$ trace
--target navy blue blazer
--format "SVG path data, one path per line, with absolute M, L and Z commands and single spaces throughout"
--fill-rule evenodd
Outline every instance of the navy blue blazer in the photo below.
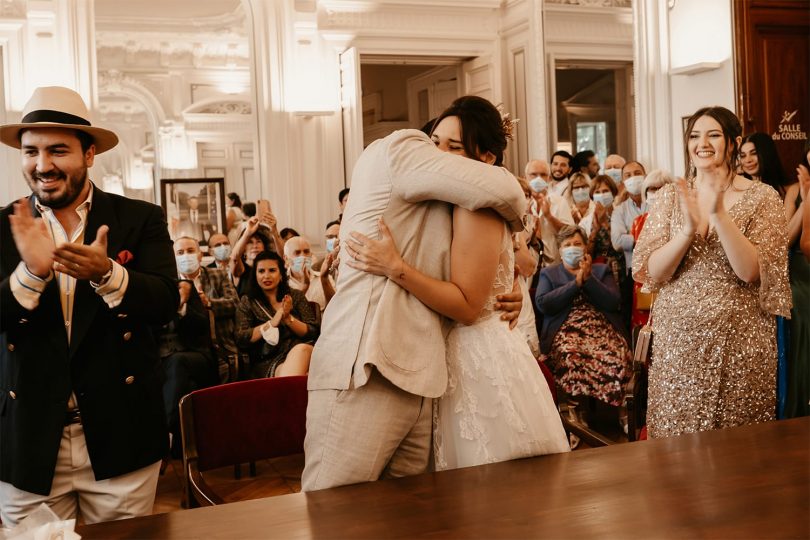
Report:
M 9 226 L 10 205 L 0 212 L 0 479 L 22 490 L 43 495 L 50 493 L 70 392 L 75 393 L 81 414 L 89 456 L 97 481 L 119 476 L 159 461 L 168 451 L 168 438 L 162 394 L 162 375 L 154 329 L 168 323 L 176 313 L 179 295 L 176 280 L 176 264 L 161 207 L 107 193 L 95 187 L 83 241 L 92 243 L 101 224 L 108 224 L 108 256 L 114 260 L 124 249 L 134 256 L 125 266 L 129 274 L 129 286 L 120 305 L 111 309 L 84 279 L 75 288 L 72 335 L 68 344 L 56 278 L 50 281 L 41 295 L 39 305 L 32 312 L 21 306 L 11 292 L 10 277 L 20 260 Z M 38 215 L 32 200 L 28 199 L 33 214 Z
M 545 268 L 541 271 L 536 292 L 535 302 L 543 317 L 540 344 L 541 351 L 546 354 L 550 352 L 554 338 L 570 313 L 575 296 L 580 289 L 576 283 L 575 276 L 566 270 L 561 262 Z M 620 306 L 620 293 L 609 266 L 595 262 L 592 266 L 591 276 L 583 283 L 582 290 L 587 300 L 599 311 L 603 313 L 614 328 L 629 341 L 629 335 L 619 312 Z

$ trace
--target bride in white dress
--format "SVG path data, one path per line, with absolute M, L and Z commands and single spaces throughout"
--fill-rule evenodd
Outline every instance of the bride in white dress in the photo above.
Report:
M 569 445 L 557 410 L 545 379 L 521 333 L 510 329 L 496 311 L 497 295 L 512 291 L 514 276 L 514 251 L 508 226 L 491 210 L 472 212 L 455 207 L 453 217 L 454 237 L 450 252 L 451 280 L 445 282 L 426 276 L 403 261 L 385 224 L 381 221 L 379 241 L 353 232 L 346 248 L 352 259 L 348 264 L 361 270 L 389 277 L 434 310 L 455 321 L 447 338 L 448 388 L 434 406 L 434 460 L 437 471 L 540 455 L 570 451 Z M 436 121 L 431 137 L 439 149 L 500 166 L 508 135 L 509 124 L 487 100 L 473 96 L 458 98 Z

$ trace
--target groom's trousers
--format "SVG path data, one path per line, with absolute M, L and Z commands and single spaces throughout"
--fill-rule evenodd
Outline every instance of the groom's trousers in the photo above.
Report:
M 312 491 L 344 485 L 377 480 L 383 477 L 400 477 L 423 473 L 427 469 L 431 448 L 432 414 L 433 399 L 415 395 L 398 388 L 378 373 L 375 368 L 366 385 L 346 390 L 309 390 L 307 417 L 307 432 L 305 442 L 305 467 L 302 479 L 302 491 Z

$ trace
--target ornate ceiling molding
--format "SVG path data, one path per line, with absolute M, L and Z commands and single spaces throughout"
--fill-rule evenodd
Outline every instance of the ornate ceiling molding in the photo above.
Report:
M 632 8 L 632 0 L 545 0 L 545 4 L 550 4 L 569 5 L 587 7 L 602 7 L 625 8 Z
M 218 34 L 230 32 L 236 33 L 245 37 L 247 34 L 245 13 L 240 3 L 232 12 L 210 17 L 180 18 L 171 18 L 162 16 L 158 9 L 155 15 L 139 16 L 124 16 L 96 15 L 96 32 L 109 31 L 117 32 L 124 31 L 147 32 L 158 32 L 170 34 Z M 20 1 L 18 0 L 0 0 L 1 2 Z
M 26 0 L 0 0 L 0 18 L 7 19 L 26 19 L 27 5 Z
M 403 2 L 394 3 L 378 2 L 352 2 L 320 1 L 318 7 L 318 29 L 324 33 L 339 31 L 359 37 L 368 36 L 429 36 L 436 39 L 464 37 L 469 38 L 497 37 L 498 23 L 497 13 L 500 2 L 477 2 L 471 7 L 468 2 L 465 7 L 458 2 L 418 2 L 418 9 L 413 5 L 407 5 Z
M 133 66 L 192 67 L 196 68 L 249 66 L 250 51 L 248 42 L 246 37 L 231 33 L 193 35 L 172 35 L 160 32 L 113 32 L 105 31 L 96 33 L 96 41 L 98 61 L 101 69 L 119 66 Z

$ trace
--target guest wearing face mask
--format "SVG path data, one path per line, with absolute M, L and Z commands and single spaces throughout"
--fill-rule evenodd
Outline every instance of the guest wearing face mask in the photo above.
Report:
M 632 306 L 633 282 L 630 275 L 630 270 L 632 266 L 632 257 L 635 240 L 631 232 L 633 221 L 644 212 L 642 197 L 642 188 L 646 173 L 645 169 L 639 162 L 631 161 L 626 163 L 622 169 L 622 177 L 627 195 L 627 199 L 616 206 L 611 216 L 611 241 L 615 250 L 623 252 L 625 261 L 625 275 L 619 277 L 619 283 L 622 296 L 622 303 L 625 313 L 627 324 L 630 325 L 630 307 Z
M 587 240 L 583 230 L 575 226 L 566 226 L 556 235 L 563 262 L 541 270 L 535 299 L 537 306 L 544 316 L 540 340 L 541 352 L 558 383 L 571 399 L 577 396 L 591 396 L 607 404 L 620 407 L 623 401 L 623 387 L 631 373 L 631 356 L 628 333 L 620 315 L 620 295 L 613 273 L 607 265 L 593 262 L 591 256 L 587 254 Z M 574 417 L 580 416 L 576 408 L 578 404 L 574 401 L 569 409 Z M 619 410 L 619 421 L 626 427 L 626 412 Z M 604 176 L 611 183 L 610 177 Z
M 304 237 L 298 236 L 289 239 L 285 244 L 284 251 L 284 259 L 288 274 L 288 280 L 290 288 L 300 291 L 305 295 L 307 301 L 314 302 L 320 306 L 321 313 L 325 308 L 327 291 L 324 287 L 320 272 L 313 270 L 313 258 L 310 242 Z M 329 298 L 334 295 L 334 284 L 329 282 L 328 288 L 330 294 Z M 329 277 L 328 271 L 324 279 Z
M 327 224 L 325 234 L 325 240 L 326 254 L 319 267 L 321 269 L 316 274 L 320 282 L 320 286 L 323 293 L 322 299 L 320 296 L 312 299 L 321 306 L 321 311 L 324 310 L 335 293 L 335 287 L 337 279 L 338 265 L 338 257 L 340 249 L 339 240 L 340 226 L 340 222 L 336 220 Z
M 540 262 L 541 266 L 546 266 L 559 261 L 559 255 L 556 240 L 556 234 L 559 229 L 566 224 L 573 225 L 574 221 L 570 208 L 566 200 L 552 191 L 551 186 L 547 180 L 549 176 L 548 164 L 543 160 L 532 160 L 526 165 L 527 178 L 532 194 L 531 214 L 539 221 L 536 226 L 541 240 L 542 250 Z
M 178 283 L 180 303 L 177 313 L 172 321 L 163 327 L 158 336 L 159 349 L 164 377 L 163 388 L 164 407 L 171 436 L 171 456 L 176 459 L 181 457 L 182 451 L 180 440 L 179 401 L 185 395 L 195 390 L 217 384 L 217 370 L 212 351 L 209 330 L 209 317 L 192 281 L 181 279 Z
M 614 212 L 614 201 L 619 189 L 608 175 L 599 175 L 593 181 L 590 192 L 594 205 L 594 211 L 580 221 L 579 226 L 584 230 L 588 240 L 587 245 L 588 252 L 593 258 L 594 262 L 603 263 L 609 267 L 613 273 L 614 280 L 620 287 L 627 277 L 626 266 L 624 255 L 621 251 L 615 249 L 611 240 L 611 219 Z
M 576 224 L 579 224 L 585 217 L 590 215 L 594 210 L 595 204 L 590 197 L 590 180 L 588 176 L 583 173 L 575 173 L 571 175 L 569 188 L 565 194 L 571 207 L 572 216 Z
M 642 205 L 646 211 L 634 220 L 631 229 L 631 233 L 635 241 L 638 240 L 650 210 L 658 195 L 658 191 L 667 184 L 674 183 L 674 179 L 669 172 L 662 170 L 653 170 L 646 176 L 642 186 Z M 642 284 L 638 282 L 633 282 L 633 301 L 631 315 L 631 329 L 642 326 L 648 322 L 650 310 L 652 305 L 653 297 L 651 293 L 641 293 Z
M 622 169 L 626 163 L 626 159 L 617 154 L 612 154 L 607 156 L 604 167 L 604 174 L 610 176 L 619 188 L 620 192 L 622 191 L 621 182 L 622 184 Z
M 230 258 L 232 251 L 232 247 L 228 237 L 223 234 L 217 233 L 212 235 L 208 242 L 209 254 L 214 257 L 214 261 L 208 264 L 206 268 L 217 268 L 226 272 L 231 278 L 232 274 L 232 264 Z
M 228 357 L 238 354 L 238 349 L 234 340 L 234 317 L 238 301 L 237 293 L 227 273 L 223 270 L 216 268 L 201 267 L 202 254 L 197 240 L 189 237 L 181 237 L 174 241 L 174 251 L 180 278 L 192 282 L 203 306 L 213 313 L 217 338 L 222 350 L 219 356 L 218 366 L 220 382 L 228 382 L 230 370 Z

